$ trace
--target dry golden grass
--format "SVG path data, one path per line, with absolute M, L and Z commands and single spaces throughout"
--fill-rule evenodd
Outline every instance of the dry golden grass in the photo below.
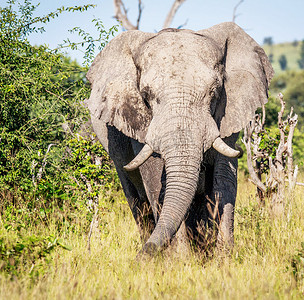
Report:
M 240 176 L 235 225 L 235 246 L 232 256 L 224 258 L 216 255 L 208 258 L 193 251 L 183 251 L 179 248 L 170 249 L 156 258 L 139 261 L 135 257 L 141 246 L 138 231 L 130 212 L 121 194 L 117 197 L 117 201 L 107 210 L 100 211 L 100 233 L 95 232 L 91 240 L 91 253 L 87 249 L 87 235 L 76 228 L 61 234 L 66 243 L 72 246 L 72 251 L 58 249 L 52 256 L 52 260 L 47 269 L 33 281 L 26 273 L 17 278 L 12 279 L 0 274 L 0 299 L 7 299 L 304 299 L 304 277 L 293 275 L 292 261 L 304 241 L 304 212 L 303 189 L 299 186 L 287 206 L 285 215 L 279 218 L 272 217 L 268 206 L 260 207 L 256 204 L 254 188 L 244 177 Z M 56 228 L 51 226 L 44 230 L 55 233 Z M 34 232 L 35 228 L 30 229 Z

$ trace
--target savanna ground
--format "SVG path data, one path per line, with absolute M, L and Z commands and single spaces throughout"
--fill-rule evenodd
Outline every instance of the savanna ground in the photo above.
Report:
M 23 252 L 18 259 L 10 257 L 7 262 L 0 262 L 0 299 L 193 299 L 304 299 L 304 210 L 303 187 L 297 187 L 294 195 L 290 195 L 285 213 L 282 217 L 275 218 L 271 215 L 269 205 L 261 206 L 256 202 L 254 186 L 244 176 L 240 174 L 235 221 L 235 246 L 232 256 L 224 258 L 216 254 L 207 257 L 192 250 L 188 251 L 181 247 L 170 248 L 156 258 L 144 260 L 135 259 L 141 247 L 139 234 L 124 197 L 121 191 L 100 198 L 99 211 L 99 232 L 95 230 L 91 238 L 91 252 L 87 249 L 88 233 L 92 213 L 84 208 L 73 212 L 54 208 L 46 215 L 30 215 L 24 210 L 12 206 L 1 213 L 0 226 L 0 240 L 16 245 L 9 250 L 18 252 L 18 240 L 25 232 L 31 239 L 43 236 L 48 237 L 29 250 Z

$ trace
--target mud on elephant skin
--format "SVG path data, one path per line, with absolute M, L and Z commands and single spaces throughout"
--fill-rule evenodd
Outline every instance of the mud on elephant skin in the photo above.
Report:
M 233 246 L 234 209 L 237 187 L 237 158 L 239 151 L 235 150 L 235 144 L 239 131 L 246 126 L 253 117 L 257 108 L 267 102 L 269 84 L 273 74 L 273 70 L 263 49 L 239 27 L 233 23 L 223 23 L 204 30 L 196 31 L 186 30 L 166 29 L 156 33 L 146 33 L 138 31 L 124 32 L 113 39 L 95 59 L 87 75 L 91 85 L 91 95 L 87 103 L 90 111 L 93 128 L 98 138 L 113 159 L 127 199 L 135 219 L 139 226 L 144 244 L 142 252 L 153 253 L 167 246 L 184 223 L 191 239 L 202 240 L 210 218 L 206 197 L 214 201 L 215 195 L 219 194 L 218 218 L 218 233 L 217 242 L 221 245 Z

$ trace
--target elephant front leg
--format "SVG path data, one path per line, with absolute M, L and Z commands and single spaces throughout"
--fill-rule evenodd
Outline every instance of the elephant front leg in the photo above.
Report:
M 123 134 L 114 127 L 108 125 L 107 129 L 108 145 L 108 152 L 114 163 L 126 197 L 134 218 L 139 228 L 141 236 L 141 240 L 144 242 L 148 239 L 155 226 L 155 223 L 151 207 L 148 200 L 140 172 L 138 169 L 130 172 L 125 171 L 123 167 L 129 163 L 137 154 L 139 152 L 134 152 L 133 145 L 132 146 L 133 141 L 128 137 Z
M 218 153 L 215 163 L 214 167 L 213 188 L 212 197 L 214 201 L 218 207 L 218 218 L 217 222 L 218 224 L 217 247 L 219 250 L 229 251 L 233 249 L 234 241 L 234 210 L 237 191 L 237 167 L 238 163 L 236 158 L 229 158 L 222 155 Z M 233 140 L 231 143 L 234 145 Z

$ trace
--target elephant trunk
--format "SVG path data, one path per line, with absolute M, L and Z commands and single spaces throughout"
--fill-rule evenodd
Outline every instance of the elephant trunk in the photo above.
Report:
M 169 103 L 163 110 L 168 112 L 165 119 L 162 123 L 162 128 L 157 130 L 163 134 L 159 138 L 155 140 L 159 141 L 158 148 L 165 162 L 166 176 L 166 186 L 164 202 L 157 224 L 152 234 L 146 243 L 143 248 L 143 252 L 152 254 L 167 245 L 178 230 L 187 213 L 196 192 L 200 169 L 204 151 L 211 147 L 212 143 L 219 134 L 216 124 L 207 110 L 195 115 L 195 111 L 190 107 L 185 105 L 185 97 L 179 101 L 175 100 L 173 103 Z M 209 119 L 215 124 L 210 131 Z M 156 144 L 151 142 L 152 148 Z M 153 132 L 157 131 L 154 128 Z
M 186 215 L 196 191 L 202 155 L 202 151 L 199 153 L 198 149 L 202 149 L 202 145 L 195 150 L 189 151 L 186 156 L 182 151 L 174 150 L 167 154 L 165 158 L 165 165 L 167 177 L 165 197 L 161 213 L 155 229 L 147 242 L 144 246 L 143 251 L 151 254 L 165 246 L 172 238 L 179 228 Z

